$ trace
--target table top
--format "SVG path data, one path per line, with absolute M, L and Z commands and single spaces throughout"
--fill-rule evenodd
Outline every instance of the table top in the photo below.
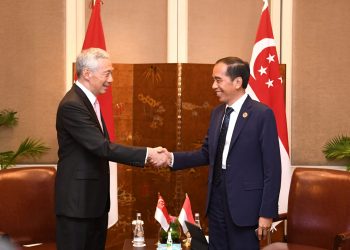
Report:
M 131 239 L 127 239 L 124 241 L 123 250 L 156 250 L 157 248 L 157 244 L 158 240 L 156 239 L 146 239 L 145 242 L 146 246 L 142 247 L 134 247 Z M 190 250 L 190 246 L 189 248 L 182 246 L 182 250 Z

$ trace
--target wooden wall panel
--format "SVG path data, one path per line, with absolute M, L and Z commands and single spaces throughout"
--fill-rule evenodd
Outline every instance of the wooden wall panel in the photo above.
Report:
M 219 102 L 216 95 L 212 89 L 212 72 L 213 64 L 182 64 L 182 119 L 181 130 L 182 150 L 186 151 L 200 148 L 207 133 L 212 109 L 219 104 Z M 178 185 L 181 185 L 183 191 L 188 193 L 191 200 L 193 213 L 198 212 L 200 213 L 201 221 L 201 225 L 204 231 L 208 233 L 208 228 L 207 219 L 204 217 L 205 213 L 205 207 L 207 192 L 208 174 L 208 170 L 207 166 L 203 166 L 180 171 L 178 173 L 181 177 Z
M 114 107 L 123 107 L 121 113 L 115 116 L 117 135 L 117 142 L 124 143 L 130 143 L 128 138 L 132 138 L 131 143 L 138 146 L 163 146 L 172 151 L 177 150 L 177 126 L 181 125 L 181 143 L 186 150 L 197 148 L 203 139 L 207 129 L 211 108 L 217 101 L 211 90 L 211 77 L 212 65 L 182 65 L 181 73 L 177 64 L 144 64 L 126 65 L 114 64 L 115 71 L 113 75 L 115 82 L 113 86 Z M 207 230 L 207 224 L 204 217 L 205 201 L 207 185 L 207 168 L 199 168 L 181 171 L 171 171 L 167 168 L 163 169 L 155 169 L 147 167 L 143 169 L 130 167 L 118 164 L 118 184 L 119 220 L 116 226 L 112 227 L 109 231 L 107 244 L 110 249 L 120 249 L 125 238 L 132 238 L 131 223 L 137 212 L 141 212 L 143 220 L 145 220 L 145 237 L 150 238 L 157 238 L 160 226 L 154 219 L 154 214 L 157 202 L 157 193 L 160 192 L 166 202 L 168 211 L 171 215 L 178 216 L 185 197 L 185 192 L 189 194 L 194 212 L 200 212 L 205 229 Z M 177 118 L 178 101 L 178 77 L 180 73 L 183 75 L 181 83 L 183 87 L 182 118 L 182 123 L 178 123 Z
M 177 91 L 176 87 L 177 79 L 177 64 L 136 64 L 134 67 L 134 114 L 133 118 L 134 124 L 134 145 L 140 145 L 157 146 L 161 145 L 172 150 L 175 148 L 176 138 L 176 103 Z

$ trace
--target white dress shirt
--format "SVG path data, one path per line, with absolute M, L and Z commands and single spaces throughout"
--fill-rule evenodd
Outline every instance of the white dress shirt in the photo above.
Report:
M 94 105 L 94 104 L 97 98 L 95 95 L 82 84 L 77 80 L 75 83 L 85 94 L 91 103 L 93 107 Z
M 233 112 L 231 112 L 230 116 L 230 120 L 226 136 L 225 144 L 223 152 L 222 163 L 222 168 L 225 169 L 226 169 L 226 162 L 228 154 L 230 144 L 234 128 L 240 111 L 242 106 L 248 95 L 245 93 L 244 95 L 240 97 L 237 101 L 230 106 L 229 107 L 233 108 Z M 227 105 L 226 108 L 228 107 Z
M 226 169 L 226 162 L 229 148 L 233 132 L 237 119 L 239 113 L 242 106 L 248 95 L 246 92 L 244 95 L 240 97 L 237 101 L 230 106 L 231 107 L 235 110 L 230 114 L 230 120 L 227 133 L 226 135 L 225 144 L 223 152 L 222 163 L 222 168 L 225 169 Z M 171 161 L 169 165 L 171 167 L 173 167 L 174 157 L 173 153 L 171 153 Z

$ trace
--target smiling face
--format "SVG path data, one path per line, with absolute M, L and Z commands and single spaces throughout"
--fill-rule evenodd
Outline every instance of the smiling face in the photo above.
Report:
M 227 71 L 228 65 L 224 63 L 220 62 L 214 65 L 212 77 L 214 81 L 212 85 L 212 87 L 219 99 L 219 101 L 224 103 L 228 105 L 231 105 L 242 96 L 245 92 L 243 88 L 242 87 L 242 77 L 237 77 L 232 80 L 227 74 Z
M 106 93 L 108 87 L 112 84 L 113 80 L 112 73 L 113 69 L 112 64 L 110 60 L 105 58 L 99 58 L 101 59 L 97 59 L 97 65 L 96 69 L 91 69 L 85 68 L 83 71 L 83 76 L 86 81 L 87 84 L 83 84 L 96 96 Z

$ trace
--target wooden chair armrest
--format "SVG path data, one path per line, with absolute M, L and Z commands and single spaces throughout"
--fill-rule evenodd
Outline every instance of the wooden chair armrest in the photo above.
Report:
M 287 213 L 282 213 L 278 215 L 278 218 L 274 218 L 273 221 L 274 222 L 285 220 L 287 219 Z
M 279 214 L 277 218 L 273 218 L 273 222 L 276 222 L 283 221 L 287 219 L 287 213 L 282 213 L 280 214 Z M 272 231 L 268 233 L 267 238 L 267 244 L 271 244 L 272 240 L 272 234 L 275 232 L 273 231 Z M 282 231 L 283 229 L 283 241 L 286 241 L 286 237 L 285 232 L 283 227 Z M 278 222 L 277 224 L 279 224 Z
M 336 250 L 343 249 L 341 248 L 346 241 L 350 241 L 350 232 L 342 232 L 344 233 L 340 233 L 335 236 L 334 240 L 333 249 Z

